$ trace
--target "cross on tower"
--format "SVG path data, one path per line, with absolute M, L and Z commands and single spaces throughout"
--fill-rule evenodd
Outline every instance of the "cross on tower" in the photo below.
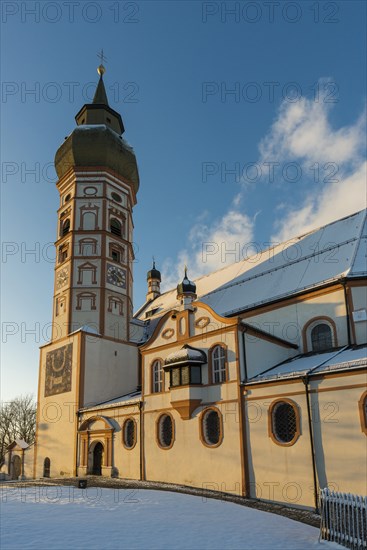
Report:
M 107 62 L 107 59 L 104 54 L 103 49 L 103 47 L 100 52 L 97 53 L 97 57 L 99 57 L 99 60 L 100 58 L 102 65 L 105 62 Z

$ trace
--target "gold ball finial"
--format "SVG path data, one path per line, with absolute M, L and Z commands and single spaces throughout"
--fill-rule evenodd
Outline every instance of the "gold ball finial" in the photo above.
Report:
M 103 74 L 104 74 L 106 70 L 103 64 L 100 64 L 97 69 L 98 74 L 101 76 L 103 76 Z
M 104 65 L 102 64 L 106 61 L 107 63 L 107 59 L 104 53 L 102 48 L 101 50 L 98 54 L 97 52 L 97 57 L 100 59 L 101 63 L 97 69 L 98 74 L 102 77 L 106 70 Z

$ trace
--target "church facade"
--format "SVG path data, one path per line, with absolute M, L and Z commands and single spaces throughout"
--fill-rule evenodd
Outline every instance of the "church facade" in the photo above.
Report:
M 124 126 L 120 115 L 109 106 L 103 80 L 104 67 L 99 67 L 100 78 L 92 104 L 85 105 L 76 116 L 77 126 L 57 150 L 55 161 L 60 196 L 57 231 L 52 340 L 41 348 L 39 371 L 37 431 L 32 460 L 34 478 L 95 475 L 165 482 L 215 490 L 314 509 L 318 490 L 328 485 L 337 490 L 359 494 L 366 485 L 367 413 L 367 357 L 366 210 L 301 236 L 192 282 L 186 272 L 175 290 L 160 293 L 161 275 L 154 265 L 147 275 L 147 301 L 134 315 L 132 302 L 133 224 L 132 212 L 140 183 L 134 151 L 123 138 Z

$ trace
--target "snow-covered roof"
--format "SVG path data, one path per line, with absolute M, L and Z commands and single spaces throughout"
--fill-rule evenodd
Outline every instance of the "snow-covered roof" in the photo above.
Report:
M 19 449 L 20 450 L 24 450 L 28 448 L 29 446 L 29 445 L 25 440 L 16 438 L 12 443 L 7 446 L 7 450 L 15 450 Z
M 165 360 L 165 365 L 177 365 L 187 363 L 205 364 L 207 361 L 206 353 L 201 350 L 197 349 L 185 344 L 182 348 L 170 354 Z
M 310 290 L 346 277 L 358 277 L 367 275 L 366 260 L 367 232 L 366 209 L 283 243 L 277 244 L 256 255 L 232 264 L 195 280 L 198 299 L 211 307 L 220 315 L 229 316 L 306 290 Z M 161 317 L 163 313 L 177 306 L 176 288 L 161 295 L 138 311 L 137 317 L 145 319 L 146 311 L 156 310 L 151 317 Z
M 295 357 L 261 373 L 249 380 L 246 384 L 254 384 L 267 381 L 291 378 L 298 378 L 307 374 L 310 376 L 322 373 L 340 370 L 352 370 L 367 366 L 367 345 L 359 346 L 345 347 L 327 352 L 310 354 Z
M 98 336 L 100 336 L 100 334 L 95 327 L 93 327 L 87 324 L 85 324 L 69 334 L 71 335 L 75 334 L 79 332 L 83 332 L 91 334 Z
M 138 403 L 141 399 L 141 391 L 135 391 L 115 398 L 104 402 L 94 403 L 80 409 L 79 411 L 83 411 L 106 408 L 121 405 L 125 405 L 125 406 Z

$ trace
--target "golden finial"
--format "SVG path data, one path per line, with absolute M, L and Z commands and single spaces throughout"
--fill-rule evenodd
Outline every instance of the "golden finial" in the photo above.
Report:
M 107 58 L 104 56 L 103 49 L 101 49 L 101 52 L 97 53 L 97 57 L 99 57 L 101 61 L 101 63 L 98 67 L 97 70 L 98 74 L 102 77 L 106 70 L 105 65 L 104 67 L 103 62 L 107 62 Z

